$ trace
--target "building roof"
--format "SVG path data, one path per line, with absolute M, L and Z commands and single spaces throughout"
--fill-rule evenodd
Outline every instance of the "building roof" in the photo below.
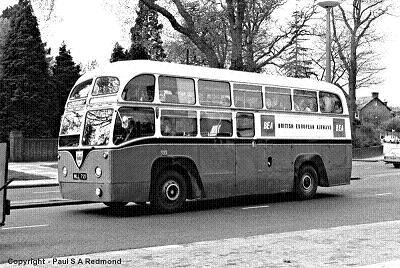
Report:
M 371 96 L 366 96 L 368 97 L 360 97 L 356 99 L 357 112 L 358 111 L 360 111 L 367 105 L 372 101 L 375 99 L 379 101 L 382 105 L 386 106 L 386 107 L 389 111 L 393 111 L 392 110 L 391 108 L 387 106 L 387 103 L 383 102 L 377 97 L 376 98 Z
M 374 99 L 372 96 L 368 96 L 366 97 L 358 97 L 356 100 L 356 102 L 357 110 L 361 110 L 370 102 Z

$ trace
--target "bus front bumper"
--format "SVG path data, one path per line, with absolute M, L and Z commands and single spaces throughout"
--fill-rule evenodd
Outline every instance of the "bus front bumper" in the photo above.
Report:
M 148 201 L 149 195 L 149 190 L 148 183 L 120 183 L 116 184 L 104 183 L 92 183 L 88 182 L 84 183 L 80 182 L 64 182 L 60 181 L 60 186 L 62 198 L 66 199 L 75 200 L 97 202 L 144 202 Z

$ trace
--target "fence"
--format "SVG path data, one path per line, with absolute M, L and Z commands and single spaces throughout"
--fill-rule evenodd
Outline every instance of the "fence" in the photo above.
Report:
M 10 134 L 10 161 L 14 162 L 37 161 L 57 161 L 57 144 L 58 138 L 46 138 L 42 139 L 34 138 L 24 138 L 22 132 L 16 131 L 12 131 Z

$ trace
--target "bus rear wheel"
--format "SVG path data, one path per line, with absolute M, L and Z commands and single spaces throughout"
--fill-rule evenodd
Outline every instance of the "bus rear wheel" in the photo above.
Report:
M 105 205 L 111 208 L 119 208 L 123 207 L 129 203 L 127 202 L 104 202 Z
M 175 212 L 182 208 L 186 200 L 187 196 L 187 185 L 185 179 L 179 172 L 173 170 L 169 170 L 162 173 L 159 177 L 155 184 L 151 198 L 151 204 L 158 212 L 165 213 L 170 213 Z
M 295 191 L 296 197 L 302 200 L 309 199 L 313 198 L 315 195 L 317 190 L 318 182 L 318 176 L 316 170 L 311 166 L 309 165 L 305 165 L 300 168 L 295 184 Z

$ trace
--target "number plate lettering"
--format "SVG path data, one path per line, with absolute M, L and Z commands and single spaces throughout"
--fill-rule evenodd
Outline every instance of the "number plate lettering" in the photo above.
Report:
M 87 180 L 87 174 L 85 173 L 73 173 L 73 179 L 76 180 Z

